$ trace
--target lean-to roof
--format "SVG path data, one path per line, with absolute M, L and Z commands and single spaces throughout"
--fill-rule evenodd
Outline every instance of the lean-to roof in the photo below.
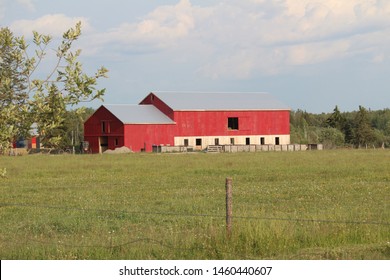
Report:
M 174 124 L 175 122 L 173 121 L 154 106 L 152 105 L 143 105 L 123 104 L 119 104 L 111 105 L 113 104 L 102 105 L 119 119 L 122 123 L 127 124 Z

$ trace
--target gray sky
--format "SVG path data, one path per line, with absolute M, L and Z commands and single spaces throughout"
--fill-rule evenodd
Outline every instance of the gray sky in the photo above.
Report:
M 0 22 L 2 27 L 7 26 L 17 35 L 23 35 L 30 39 L 32 30 L 60 37 L 63 32 L 81 19 L 84 33 L 76 45 L 83 50 L 81 59 L 87 72 L 91 73 L 102 65 L 109 69 L 109 78 L 100 83 L 100 87 L 107 87 L 105 103 L 137 103 L 152 90 L 269 92 L 293 109 L 301 109 L 316 113 L 331 112 L 337 104 L 341 111 L 357 110 L 359 105 L 373 109 L 390 108 L 390 0 L 382 0 L 190 0 L 144 1 L 126 0 L 96 1 L 70 0 L 65 1 L 45 0 L 0 0 Z M 90 105 L 96 107 L 101 103 L 94 103 Z

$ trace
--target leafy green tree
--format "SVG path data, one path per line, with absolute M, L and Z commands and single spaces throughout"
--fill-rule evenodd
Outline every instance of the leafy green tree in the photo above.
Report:
M 28 98 L 27 90 L 28 86 L 25 68 L 26 59 L 23 56 L 23 51 L 20 49 L 18 41 L 14 38 L 12 32 L 7 28 L 2 28 L 0 31 L 0 113 L 0 152 L 8 149 L 16 135 L 26 135 L 30 124 L 26 121 L 29 109 Z
M 291 111 L 290 113 L 291 137 L 291 141 L 295 143 L 306 144 L 308 143 L 308 136 L 309 124 L 307 120 L 309 114 L 305 111 L 299 110 L 296 111 Z
M 58 148 L 62 146 L 62 143 L 65 132 L 64 122 L 65 122 L 66 109 L 66 105 L 56 85 L 52 84 L 48 90 L 47 95 L 35 96 L 35 101 L 36 101 L 32 107 L 32 112 L 38 128 L 40 140 L 43 146 L 51 148 Z
M 359 110 L 356 115 L 354 120 L 355 124 L 354 133 L 354 142 L 356 146 L 367 145 L 373 143 L 375 139 L 374 131 L 372 127 L 369 119 L 367 110 L 362 106 L 359 106 Z
M 323 128 L 320 130 L 319 137 L 319 142 L 323 144 L 325 148 L 333 148 L 344 145 L 345 140 L 345 136 L 344 135 L 339 129 L 331 127 L 327 127 L 329 128 Z
M 306 112 L 307 111 L 298 110 L 296 111 L 290 111 L 290 138 L 292 143 L 306 144 L 311 143 L 319 143 L 319 132 L 323 126 L 327 116 L 326 114 L 314 114 Z
M 342 130 L 344 134 L 345 139 L 345 143 L 350 144 L 354 144 L 355 140 L 354 132 L 354 120 L 352 119 L 345 118 L 345 122 L 343 127 Z
M 67 109 L 82 102 L 87 102 L 97 99 L 102 99 L 106 89 L 96 89 L 98 78 L 106 77 L 107 69 L 101 67 L 95 74 L 90 76 L 84 73 L 82 65 L 78 60 L 82 50 L 72 51 L 72 44 L 81 36 L 81 23 L 79 22 L 63 34 L 62 42 L 55 51 L 56 59 L 55 67 L 48 71 L 47 75 L 40 79 L 35 78 L 34 75 L 42 64 L 47 55 L 47 50 L 51 49 L 52 37 L 33 32 L 33 43 L 32 47 L 26 43 L 24 37 L 15 37 L 8 28 L 2 28 L 0 32 L 1 51 L 0 94 L 0 104 L 2 105 L 0 127 L 0 151 L 4 151 L 15 136 L 25 133 L 32 123 L 36 123 L 38 131 L 41 137 L 41 143 L 48 148 L 58 148 L 63 141 L 64 133 L 64 125 Z
M 65 118 L 64 127 L 65 131 L 65 135 L 63 143 L 63 148 L 67 148 L 75 145 L 75 151 L 79 151 L 80 144 L 83 140 L 84 130 L 84 123 L 96 110 L 92 108 L 82 107 L 74 110 L 67 111 Z

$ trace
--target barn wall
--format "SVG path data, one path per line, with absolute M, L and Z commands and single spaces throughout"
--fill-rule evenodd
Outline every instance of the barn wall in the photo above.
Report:
M 206 136 L 198 135 L 200 136 L 185 137 L 187 136 L 181 137 L 175 137 L 174 142 L 174 146 L 184 146 L 186 141 L 188 141 L 188 146 L 194 147 L 195 149 L 202 150 L 206 148 L 210 145 L 216 145 L 216 139 L 218 139 L 218 145 L 228 145 L 232 144 L 231 139 L 233 139 L 234 145 L 247 145 L 247 137 L 249 140 L 249 145 L 262 145 L 261 140 L 262 137 L 264 142 L 263 146 L 264 145 L 276 145 L 276 138 L 280 139 L 278 145 L 285 145 L 290 144 L 290 135 L 251 135 L 229 136 L 225 136 L 221 135 L 217 136 Z M 201 146 L 196 145 L 196 140 L 201 138 Z
M 287 109 L 286 111 L 180 111 L 174 112 L 174 119 L 177 124 L 177 128 L 175 136 L 197 136 L 201 135 L 206 136 L 234 136 L 257 135 L 290 135 L 290 113 Z M 232 130 L 228 129 L 228 118 L 237 117 L 239 121 L 239 128 L 236 130 Z
M 85 122 L 84 127 L 84 140 L 89 142 L 90 148 L 93 153 L 97 153 L 101 152 L 106 149 L 114 149 L 120 147 L 124 145 L 124 129 L 123 125 L 112 113 L 102 106 Z M 103 131 L 102 122 L 105 122 L 105 131 Z
M 154 145 L 174 145 L 174 138 L 173 138 L 175 126 L 174 124 L 126 124 L 125 127 L 125 136 L 126 134 L 124 145 L 136 152 L 142 151 L 151 152 Z

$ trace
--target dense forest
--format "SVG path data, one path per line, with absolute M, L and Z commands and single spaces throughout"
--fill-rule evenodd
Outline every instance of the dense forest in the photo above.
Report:
M 298 143 L 302 144 L 315 143 L 322 143 L 325 148 L 347 147 L 366 148 L 379 148 L 390 147 L 390 109 L 376 110 L 368 110 L 360 105 L 357 111 L 349 112 L 340 112 L 337 105 L 331 113 L 315 114 L 300 110 L 291 111 L 290 124 L 291 132 L 291 143 Z
M 341 112 L 336 105 L 332 113 L 315 114 L 300 110 L 295 110 L 291 111 L 290 121 L 291 127 L 291 143 L 306 144 L 322 143 L 326 149 L 341 147 L 374 148 L 390 147 L 390 109 L 377 110 L 373 111 L 360 106 L 357 111 L 349 112 Z M 95 110 L 91 108 L 83 108 L 82 113 L 74 111 L 69 111 L 63 125 L 57 133 L 64 135 L 62 146 L 67 147 L 72 146 L 72 137 L 76 146 L 83 140 L 83 123 Z

